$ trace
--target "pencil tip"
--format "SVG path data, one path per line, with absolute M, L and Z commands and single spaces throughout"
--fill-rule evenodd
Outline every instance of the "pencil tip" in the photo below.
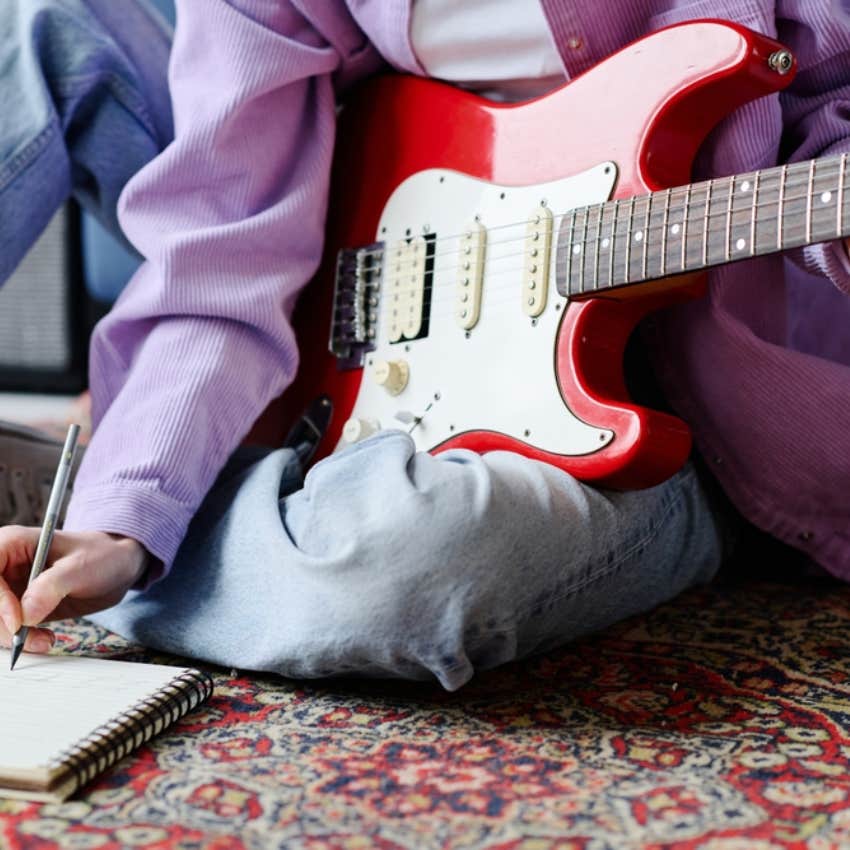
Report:
M 21 653 L 22 649 L 22 643 L 15 642 L 12 647 L 10 670 L 13 670 L 16 663 Z

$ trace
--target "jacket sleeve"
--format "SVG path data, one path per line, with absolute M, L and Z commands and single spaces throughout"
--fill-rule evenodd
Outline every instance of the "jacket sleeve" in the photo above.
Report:
M 104 531 L 135 537 L 168 569 L 190 521 L 221 468 L 269 401 L 292 380 L 298 360 L 290 318 L 297 292 L 311 278 L 320 260 L 335 123 L 332 76 L 342 57 L 287 0 L 178 0 L 178 22 L 169 71 L 176 140 L 128 184 L 120 201 L 120 220 L 127 235 L 146 260 L 110 313 L 96 328 L 91 347 L 90 374 L 95 431 L 78 475 L 65 524 L 67 529 Z
M 792 161 L 850 153 L 850 16 L 844 16 L 833 2 L 805 3 L 796 0 L 777 0 L 778 39 L 795 54 L 799 70 L 793 82 L 780 96 L 784 127 L 782 143 L 783 158 Z M 827 276 L 842 290 L 850 295 L 850 260 L 844 241 L 812 245 L 793 254 L 793 258 L 808 271 Z

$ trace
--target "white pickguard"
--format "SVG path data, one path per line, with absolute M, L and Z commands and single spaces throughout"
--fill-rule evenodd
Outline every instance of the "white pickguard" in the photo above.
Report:
M 399 185 L 385 206 L 376 238 L 389 247 L 410 236 L 436 233 L 430 325 L 427 337 L 388 343 L 386 305 L 380 304 L 375 350 L 367 355 L 361 385 L 351 417 L 377 422 L 381 429 L 394 428 L 409 431 L 419 449 L 428 450 L 467 431 L 495 431 L 551 453 L 579 456 L 597 451 L 612 441 L 613 432 L 589 426 L 571 413 L 560 395 L 555 372 L 555 346 L 558 326 L 567 302 L 555 290 L 556 238 L 562 215 L 573 208 L 603 202 L 610 197 L 617 176 L 614 163 L 603 163 L 583 173 L 555 181 L 524 187 L 494 185 L 453 171 L 434 169 L 415 174 Z M 551 255 L 548 300 L 543 313 L 534 320 L 524 313 L 521 300 L 525 222 L 543 202 L 555 215 Z M 487 229 L 480 319 L 471 331 L 464 331 L 455 318 L 458 238 L 475 219 Z M 394 396 L 373 380 L 375 362 L 401 360 L 407 361 L 410 376 L 403 392 Z

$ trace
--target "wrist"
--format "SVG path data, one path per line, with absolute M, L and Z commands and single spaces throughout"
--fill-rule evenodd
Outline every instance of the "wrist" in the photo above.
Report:
M 130 582 L 132 587 L 140 586 L 156 560 L 141 542 L 132 537 L 107 532 L 107 536 L 123 549 L 128 569 Z

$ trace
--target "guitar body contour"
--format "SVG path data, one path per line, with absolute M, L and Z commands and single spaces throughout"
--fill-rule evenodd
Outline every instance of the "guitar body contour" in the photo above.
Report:
M 532 187 L 591 171 L 607 161 L 616 164 L 616 182 L 610 197 L 623 198 L 689 182 L 694 154 L 710 129 L 725 115 L 747 101 L 783 87 L 790 79 L 769 68 L 768 57 L 782 45 L 737 25 L 718 21 L 699 21 L 666 28 L 628 46 L 583 75 L 542 98 L 516 105 L 497 104 L 441 83 L 403 76 L 375 77 L 358 90 L 340 114 L 324 258 L 318 274 L 300 296 L 294 319 L 301 354 L 297 380 L 265 415 L 265 434 L 272 415 L 284 434 L 318 395 L 328 396 L 334 411 L 315 458 L 329 455 L 340 443 L 343 426 L 361 402 L 367 368 L 341 369 L 328 348 L 338 250 L 379 242 L 388 202 L 402 183 L 421 172 L 454 173 L 502 187 Z M 448 425 L 436 443 L 419 446 L 434 451 L 460 447 L 482 452 L 502 448 L 557 465 L 578 478 L 601 486 L 629 489 L 654 485 L 676 472 L 686 460 L 692 444 L 688 427 L 676 417 L 634 404 L 627 395 L 623 373 L 623 351 L 634 326 L 648 312 L 704 292 L 704 276 L 682 275 L 614 296 L 548 303 L 553 330 L 541 371 L 551 371 L 552 396 L 580 424 L 599 432 L 598 446 L 579 441 L 575 450 L 535 442 L 536 426 L 510 434 L 496 427 Z M 437 315 L 431 315 L 429 334 L 434 337 L 433 364 L 445 349 L 447 381 L 463 371 L 456 352 L 436 340 Z M 509 409 L 514 389 L 490 372 L 488 396 L 502 395 L 499 403 Z M 472 345 L 488 318 L 488 282 L 485 277 L 479 324 L 465 335 Z M 526 220 L 529 209 L 520 205 L 512 220 Z M 381 427 L 412 428 L 400 421 L 389 423 L 381 416 Z M 426 343 L 427 337 L 395 347 L 413 349 Z M 509 373 L 503 353 L 493 368 Z M 535 374 L 512 377 L 513 382 L 534 382 Z M 421 402 L 411 410 L 428 424 Z M 426 225 L 436 230 L 438 258 L 441 228 L 429 220 Z M 535 323 L 520 315 L 524 334 Z M 507 347 L 514 336 L 499 330 Z M 411 374 L 421 375 L 425 367 L 413 365 Z M 468 219 L 477 213 L 472 201 Z

